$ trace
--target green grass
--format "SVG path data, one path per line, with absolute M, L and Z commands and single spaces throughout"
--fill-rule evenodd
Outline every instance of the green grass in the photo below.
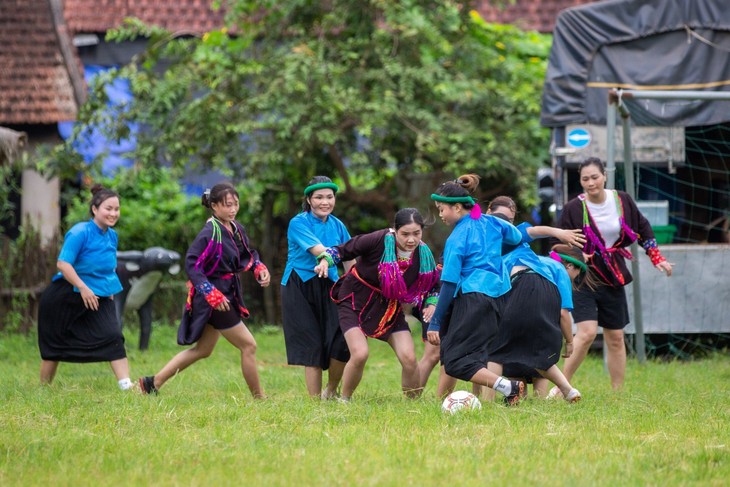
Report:
M 34 336 L 0 335 L 0 486 L 156 485 L 485 485 L 491 481 L 521 485 L 727 485 L 730 481 L 730 358 L 721 354 L 693 362 L 629 362 L 626 388 L 621 394 L 612 393 L 600 357 L 588 357 L 573 384 L 583 392 L 583 401 L 573 406 L 560 401 L 527 401 L 516 408 L 484 403 L 482 411 L 445 417 L 435 394 L 435 373 L 423 398 L 412 402 L 401 397 L 399 365 L 388 345 L 371 341 L 371 357 L 352 405 L 313 401 L 306 397 L 302 368 L 287 367 L 282 335 L 275 327 L 253 330 L 258 342 L 259 371 L 270 400 L 253 402 L 242 379 L 236 350 L 222 340 L 211 358 L 198 363 L 169 382 L 157 397 L 119 392 L 108 364 L 61 364 L 55 383 L 47 388 L 38 385 L 39 356 Z M 150 352 L 134 351 L 137 341 L 133 331 L 127 335 L 133 377 L 156 372 L 177 350 L 174 327 L 155 327 Z

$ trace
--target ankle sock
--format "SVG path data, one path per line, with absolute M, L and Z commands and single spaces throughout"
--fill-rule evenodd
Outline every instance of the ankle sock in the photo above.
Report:
M 118 381 L 119 388 L 122 390 L 127 390 L 133 387 L 133 384 L 130 378 L 125 378 Z
M 500 376 L 495 382 L 492 387 L 495 390 L 501 393 L 506 396 L 512 393 L 511 381 Z

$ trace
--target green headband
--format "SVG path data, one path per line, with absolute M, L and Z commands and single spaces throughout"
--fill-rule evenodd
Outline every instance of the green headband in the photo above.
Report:
M 579 260 L 573 257 L 561 253 L 553 252 L 557 255 L 563 260 L 573 264 L 574 265 L 581 269 L 582 273 L 587 271 L 587 265 Z
M 340 188 L 334 183 L 330 182 L 321 182 L 323 183 L 318 183 L 307 186 L 304 191 L 304 196 L 308 196 L 315 191 L 321 189 L 332 189 L 336 194 Z
M 455 203 L 467 203 L 476 204 L 476 200 L 470 196 L 452 197 L 444 196 L 436 194 L 431 194 L 431 199 L 435 201 L 452 204 Z

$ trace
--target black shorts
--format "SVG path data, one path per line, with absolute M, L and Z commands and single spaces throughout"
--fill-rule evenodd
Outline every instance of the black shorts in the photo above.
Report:
M 602 285 L 593 290 L 586 286 L 573 292 L 573 300 L 574 308 L 572 312 L 573 320 L 577 323 L 585 321 L 597 321 L 598 325 L 606 329 L 622 330 L 629 322 L 628 305 L 624 287 L 615 287 Z
M 231 308 L 227 311 L 221 311 L 214 309 L 212 311 L 208 322 L 215 330 L 225 330 L 235 326 L 242 322 L 240 313 L 234 309 L 235 304 L 232 300 L 229 304 Z

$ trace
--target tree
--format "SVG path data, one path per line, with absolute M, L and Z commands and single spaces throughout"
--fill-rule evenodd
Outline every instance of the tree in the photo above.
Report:
M 136 101 L 106 123 L 111 137 L 124 137 L 131 119 L 143 125 L 134 156 L 144 168 L 166 162 L 178 168 L 197 166 L 224 169 L 246 189 L 243 217 L 265 246 L 271 260 L 300 199 L 303 186 L 315 173 L 333 176 L 343 187 L 338 214 L 345 214 L 353 233 L 384 225 L 399 206 L 423 206 L 436 183 L 471 171 L 483 176 L 483 199 L 503 193 L 516 195 L 523 203 L 534 203 L 534 174 L 545 157 L 549 134 L 539 127 L 539 101 L 550 40 L 544 36 L 486 23 L 463 2 L 414 0 L 325 1 L 295 0 L 230 0 L 218 2 L 226 9 L 226 25 L 199 38 L 186 36 L 128 20 L 123 28 L 108 33 L 108 39 L 121 41 L 142 36 L 149 39 L 149 48 L 136 62 L 103 75 L 80 114 L 81 122 L 99 122 L 106 104 L 103 85 L 117 77 L 129 78 Z M 69 151 L 71 140 L 55 154 L 68 168 L 78 162 Z

